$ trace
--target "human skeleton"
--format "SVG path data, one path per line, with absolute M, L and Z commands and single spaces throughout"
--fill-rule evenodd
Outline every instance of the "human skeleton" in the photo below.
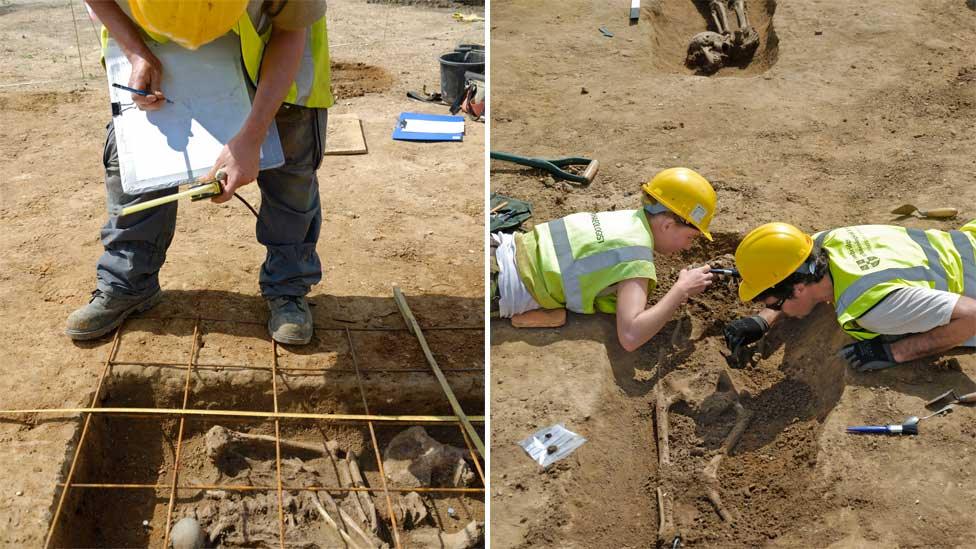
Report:
M 697 67 L 703 72 L 709 74 L 716 71 L 730 61 L 747 59 L 753 55 L 759 44 L 759 35 L 748 21 L 746 14 L 745 0 L 709 0 L 711 21 L 718 32 L 704 31 L 693 36 L 688 46 L 686 62 L 690 67 Z M 727 6 L 734 10 L 737 21 L 737 29 L 733 30 L 729 23 Z

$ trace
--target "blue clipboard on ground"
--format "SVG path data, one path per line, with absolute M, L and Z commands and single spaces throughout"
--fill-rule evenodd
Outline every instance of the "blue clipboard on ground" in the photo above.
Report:
M 393 140 L 422 141 L 462 141 L 464 134 L 464 117 L 458 116 L 412 113 L 405 112 L 401 114 L 392 135 Z

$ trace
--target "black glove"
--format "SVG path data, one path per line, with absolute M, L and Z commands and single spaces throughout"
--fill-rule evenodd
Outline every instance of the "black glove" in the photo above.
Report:
M 754 343 L 762 338 L 769 328 L 767 321 L 760 316 L 756 315 L 734 320 L 727 324 L 724 329 L 724 335 L 727 346 L 734 356 L 738 356 L 741 347 Z
M 866 340 L 847 345 L 839 351 L 840 358 L 846 360 L 853 369 L 860 373 L 884 369 L 897 365 L 891 354 L 890 345 L 876 340 Z

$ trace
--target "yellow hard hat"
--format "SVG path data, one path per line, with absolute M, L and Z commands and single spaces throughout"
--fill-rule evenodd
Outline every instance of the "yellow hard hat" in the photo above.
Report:
M 787 278 L 806 262 L 813 247 L 813 241 L 811 237 L 792 225 L 775 221 L 756 228 L 746 235 L 737 248 L 735 254 L 735 264 L 741 276 L 739 287 L 739 297 L 744 302 L 750 301 L 763 292 Z
M 643 191 L 648 195 L 698 229 L 709 241 L 713 240 L 708 228 L 716 210 L 717 195 L 710 183 L 702 176 L 691 169 L 680 167 L 663 170 L 642 186 Z
M 138 24 L 148 31 L 163 35 L 182 46 L 192 50 L 212 41 L 230 31 L 246 9 L 249 0 L 212 0 L 208 1 L 190 0 L 128 0 L 132 15 Z

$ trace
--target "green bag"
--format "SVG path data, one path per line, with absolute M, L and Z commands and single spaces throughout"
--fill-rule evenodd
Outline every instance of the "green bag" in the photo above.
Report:
M 505 232 L 509 233 L 520 230 L 522 224 L 530 218 L 532 214 L 531 203 L 494 193 L 493 192 L 490 197 L 490 232 Z M 496 210 L 494 209 L 505 202 L 505 205 Z

